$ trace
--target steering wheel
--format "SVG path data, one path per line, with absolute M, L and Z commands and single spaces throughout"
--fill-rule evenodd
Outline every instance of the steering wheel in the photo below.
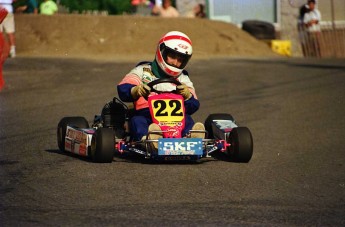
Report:
M 172 78 L 161 78 L 156 80 L 155 80 L 148 83 L 147 86 L 149 86 L 151 88 L 151 92 L 154 92 L 158 94 L 166 92 L 167 91 L 159 91 L 154 88 L 154 86 L 162 83 L 171 83 L 176 85 L 177 86 L 182 84 L 177 80 Z M 174 91 L 170 91 L 168 92 L 172 92 Z

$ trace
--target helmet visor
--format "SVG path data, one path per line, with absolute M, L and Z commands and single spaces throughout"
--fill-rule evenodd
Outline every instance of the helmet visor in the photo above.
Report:
M 160 48 L 164 61 L 169 65 L 180 69 L 184 69 L 188 62 L 191 57 L 191 55 L 181 53 L 181 52 L 175 50 L 168 47 L 163 43 L 162 43 Z

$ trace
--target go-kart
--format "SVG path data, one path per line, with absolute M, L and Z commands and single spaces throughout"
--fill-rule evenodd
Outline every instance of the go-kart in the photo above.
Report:
M 84 117 L 63 117 L 58 124 L 57 131 L 57 136 L 58 146 L 60 150 L 77 154 L 83 156 L 90 157 L 94 162 L 107 163 L 112 162 L 115 154 L 134 153 L 138 154 L 148 159 L 168 161 L 187 160 L 198 160 L 202 158 L 214 156 L 221 153 L 227 160 L 237 162 L 249 162 L 253 153 L 253 140 L 250 130 L 246 127 L 238 127 L 230 114 L 210 114 L 205 121 L 205 130 L 190 130 L 187 136 L 182 137 L 182 131 L 185 125 L 185 115 L 184 98 L 175 91 L 162 91 L 158 90 L 158 85 L 162 83 L 168 83 L 180 86 L 180 82 L 174 79 L 165 78 L 152 81 L 147 84 L 151 89 L 151 95 L 147 98 L 150 112 L 153 122 L 159 125 L 161 131 L 149 131 L 145 139 L 139 141 L 135 141 L 131 138 L 128 123 L 133 115 L 134 110 L 130 108 L 116 97 L 104 106 L 100 115 L 96 115 L 91 128 L 88 122 Z M 160 134 L 162 138 L 154 139 L 150 139 L 152 134 Z M 192 135 L 205 135 L 199 138 L 196 138 Z

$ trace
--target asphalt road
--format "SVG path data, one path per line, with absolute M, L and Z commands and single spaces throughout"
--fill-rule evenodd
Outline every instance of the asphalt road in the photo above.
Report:
M 226 59 L 192 60 L 189 71 L 202 104 L 201 108 L 194 116 L 195 120 L 202 121 L 211 113 L 224 112 L 233 114 L 239 125 L 249 127 L 254 137 L 254 155 L 249 164 L 227 162 L 210 158 L 195 164 L 158 164 L 146 162 L 135 157 L 115 158 L 112 164 L 97 164 L 73 155 L 66 155 L 58 150 L 56 139 L 56 125 L 63 116 L 84 116 L 91 122 L 94 115 L 99 113 L 104 104 L 116 95 L 115 84 L 136 64 L 64 59 L 28 58 L 19 58 L 7 60 L 4 68 L 7 87 L 0 95 L 0 226 L 224 226 L 228 225 L 245 226 L 345 226 L 345 60 L 265 59 Z

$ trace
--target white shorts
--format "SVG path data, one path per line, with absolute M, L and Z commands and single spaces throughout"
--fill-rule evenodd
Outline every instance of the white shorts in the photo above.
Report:
M 1 25 L 0 26 L 0 32 L 13 33 L 15 32 L 15 28 L 14 17 L 13 13 L 8 13 L 8 14 L 5 18 Z

